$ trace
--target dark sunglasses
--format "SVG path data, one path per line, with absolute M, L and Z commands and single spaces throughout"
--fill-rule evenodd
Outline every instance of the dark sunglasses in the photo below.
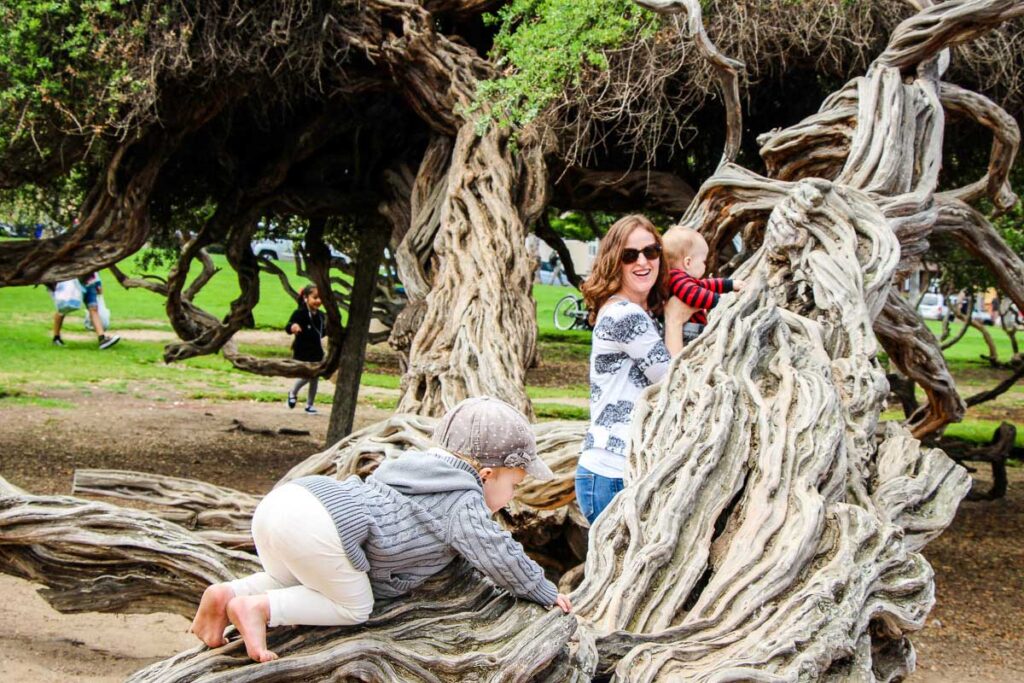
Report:
M 631 264 L 637 261 L 641 253 L 649 262 L 660 258 L 662 251 L 662 247 L 655 242 L 640 249 L 624 248 L 621 254 L 621 262 L 625 264 Z

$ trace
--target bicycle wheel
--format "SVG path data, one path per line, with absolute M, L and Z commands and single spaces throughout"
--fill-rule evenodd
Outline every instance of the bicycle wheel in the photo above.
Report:
M 579 302 L 575 295 L 566 295 L 557 302 L 554 309 L 553 320 L 555 327 L 559 330 L 566 331 L 572 329 L 577 323 L 581 309 Z

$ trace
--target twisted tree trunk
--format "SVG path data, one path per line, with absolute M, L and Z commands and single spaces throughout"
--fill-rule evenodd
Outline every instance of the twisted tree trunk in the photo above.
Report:
M 896 680 L 913 669 L 915 655 L 907 635 L 920 628 L 935 598 L 931 569 L 918 551 L 947 525 L 970 484 L 965 472 L 938 450 L 923 449 L 904 427 L 877 423 L 888 390 L 874 333 L 886 311 L 905 312 L 890 301 L 891 277 L 923 246 L 939 215 L 933 200 L 943 124 L 933 57 L 940 50 L 1024 11 L 1024 6 L 1001 0 L 954 0 L 926 9 L 900 29 L 872 71 L 834 96 L 814 123 L 770 136 L 787 179 L 762 178 L 725 161 L 700 191 L 683 220 L 719 244 L 741 230 L 748 244 L 762 244 L 737 272 L 750 286 L 715 309 L 706 332 L 675 361 L 665 382 L 648 390 L 636 406 L 627 486 L 590 530 L 583 583 L 574 594 L 574 616 L 513 600 L 458 562 L 414 594 L 378 604 L 367 625 L 355 628 L 283 628 L 272 631 L 270 645 L 282 658 L 260 666 L 247 660 L 238 641 L 217 650 L 191 650 L 136 674 L 138 681 L 230 680 L 586 680 L 599 673 L 620 680 Z M 403 405 L 427 415 L 473 393 L 494 393 L 528 409 L 521 374 L 534 349 L 523 227 L 539 209 L 543 176 L 539 141 L 527 140 L 520 157 L 511 153 L 505 132 L 493 129 L 478 138 L 452 105 L 485 71 L 458 46 L 434 34 L 428 13 L 419 6 L 378 1 L 372 4 L 403 13 L 404 40 L 387 40 L 382 51 L 439 135 L 455 136 L 429 272 L 425 270 L 424 321 L 413 341 Z M 202 581 L 251 570 L 252 561 L 153 515 L 68 499 L 39 499 L 5 488 L 0 496 L 0 560 L 7 570 L 57 586 L 59 596 L 73 595 L 73 586 L 102 587 L 100 607 L 122 609 L 115 596 L 148 590 L 146 604 L 179 610 L 198 597 Z M 571 474 L 582 427 L 537 426 L 541 452 L 560 475 L 553 483 L 529 483 L 504 520 L 546 554 L 558 526 L 577 560 L 583 537 L 571 499 Z M 408 414 L 354 434 L 288 473 L 362 474 L 399 449 L 427 446 L 432 419 Z M 823 149 L 812 164 L 795 164 L 800 136 L 806 141 L 846 141 L 847 149 Z M 933 406 L 946 399 L 954 411 L 959 397 L 939 387 Z M 65 509 L 82 510 L 82 521 L 64 525 Z M 169 575 L 190 577 L 184 582 L 139 580 Z M 51 533 L 86 525 L 92 534 Z M 905 83 L 903 76 L 921 64 L 920 78 Z M 699 2 L 679 3 L 697 17 Z M 400 57 L 426 56 L 402 68 Z M 812 167 L 829 178 L 804 178 Z M 197 491 L 174 505 L 187 508 Z
M 880 446 L 875 446 L 876 423 L 888 390 L 870 323 L 885 302 L 899 246 L 869 198 L 821 180 L 799 182 L 768 219 L 765 244 L 737 274 L 752 283 L 741 296 L 721 307 L 702 337 L 685 349 L 663 386 L 648 390 L 633 426 L 634 449 L 625 488 L 592 529 L 584 582 L 575 595 L 579 615 L 595 628 L 603 668 L 627 680 L 711 680 L 725 671 L 739 679 L 763 676 L 823 678 L 871 674 L 884 681 L 913 668 L 913 650 L 903 634 L 921 627 L 933 600 L 930 568 L 917 551 L 950 521 L 970 482 L 965 472 L 937 450 L 926 451 L 903 429 L 890 426 Z
M 530 294 L 533 277 L 532 265 L 525 250 L 526 224 L 533 216 L 523 212 L 513 190 L 539 182 L 525 176 L 543 174 L 543 166 L 528 149 L 515 158 L 505 131 L 494 128 L 479 136 L 474 122 L 465 124 L 457 135 L 448 176 L 448 190 L 440 215 L 441 227 L 433 246 L 437 267 L 430 292 L 425 299 L 425 312 L 410 346 L 409 367 L 403 379 L 399 411 L 437 416 L 466 397 L 488 395 L 501 398 L 532 417 L 532 407 L 525 393 L 525 374 L 536 345 L 535 307 Z

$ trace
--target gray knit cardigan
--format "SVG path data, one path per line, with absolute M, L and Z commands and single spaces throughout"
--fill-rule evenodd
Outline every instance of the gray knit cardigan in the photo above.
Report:
M 558 593 L 555 585 L 546 579 L 540 566 L 527 556 L 521 545 L 494 521 L 484 502 L 481 478 L 468 463 L 438 449 L 425 452 L 409 451 L 396 458 L 385 460 L 365 482 L 354 476 L 342 481 L 323 476 L 302 477 L 293 482 L 312 492 L 330 513 L 345 551 L 356 570 L 367 571 L 375 596 L 392 597 L 407 593 L 447 566 L 456 555 L 461 555 L 496 584 L 519 596 L 547 606 L 554 603 Z

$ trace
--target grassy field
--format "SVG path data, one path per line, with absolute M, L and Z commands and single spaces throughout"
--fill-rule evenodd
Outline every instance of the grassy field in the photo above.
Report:
M 0 341 L 0 406 L 28 403 L 52 408 L 74 404 L 54 394 L 85 395 L 98 391 L 141 394 L 156 387 L 169 387 L 189 397 L 216 400 L 281 401 L 281 379 L 260 378 L 235 370 L 220 356 L 201 357 L 166 366 L 162 360 L 163 345 L 172 333 L 160 297 L 140 289 L 124 290 L 109 272 L 102 272 L 106 301 L 112 312 L 112 330 L 137 332 L 111 352 L 97 353 L 93 335 L 85 331 L 82 314 L 71 314 L 65 322 L 66 349 L 50 345 L 51 303 L 44 287 L 0 288 L 0 315 L 6 322 Z M 565 295 L 577 293 L 572 287 L 534 286 L 542 358 L 547 362 L 586 364 L 590 349 L 590 332 L 557 330 L 553 324 L 554 305 Z M 981 357 L 989 352 L 981 335 L 974 329 L 945 354 L 964 396 L 991 386 L 998 376 Z M 554 419 L 588 419 L 588 410 L 581 402 L 589 396 L 586 384 L 555 386 L 527 386 L 539 417 Z M 973 411 L 968 421 L 950 428 L 949 434 L 980 441 L 986 440 L 1000 420 L 1024 410 L 1024 387 L 1015 387 L 998 402 L 998 410 Z M 275 331 L 281 328 L 296 304 L 285 294 L 275 276 L 261 275 L 261 300 L 253 312 L 257 330 Z M 222 268 L 197 298 L 197 303 L 215 315 L 223 315 L 240 290 L 222 256 L 214 255 L 214 263 Z M 398 388 L 399 377 L 370 360 L 360 385 L 392 392 Z M 253 345 L 241 344 L 242 350 L 265 356 L 288 356 L 288 339 L 282 332 L 280 341 Z M 1011 355 L 1010 342 L 998 328 L 991 328 L 1003 361 Z M 374 396 L 365 399 L 377 408 L 394 408 L 394 396 Z M 303 283 L 291 262 L 279 262 L 297 287 Z M 129 275 L 141 275 L 136 257 L 121 265 Z M 330 402 L 330 392 L 321 392 L 318 401 Z M 938 335 L 939 323 L 928 323 Z M 1024 430 L 1019 438 L 1024 446 Z
M 84 328 L 84 313 L 68 314 L 64 324 L 65 348 L 54 348 L 49 341 L 54 310 L 44 286 L 0 288 L 0 315 L 7 322 L 0 337 L 0 406 L 27 403 L 42 406 L 73 406 L 71 402 L 48 397 L 54 392 L 91 393 L 98 390 L 128 393 L 135 387 L 172 387 L 192 398 L 270 402 L 281 400 L 280 379 L 267 380 L 235 370 L 220 356 L 205 356 L 170 365 L 162 363 L 163 341 L 133 338 L 104 353 L 97 353 L 95 337 Z M 140 289 L 124 290 L 110 272 L 102 271 L 104 298 L 112 313 L 112 331 L 148 331 L 165 338 L 172 334 L 160 296 Z M 541 340 L 546 358 L 585 362 L 589 353 L 589 332 L 582 331 L 559 332 L 553 325 L 553 309 L 558 300 L 575 290 L 565 287 L 538 285 L 534 288 Z M 262 273 L 260 302 L 253 311 L 256 330 L 280 331 L 296 305 L 284 292 L 277 278 Z M 558 398 L 587 398 L 588 388 L 575 385 L 563 388 L 528 387 L 530 397 L 541 400 L 537 409 L 539 417 L 587 419 L 586 409 L 559 403 Z M 222 255 L 212 256 L 220 269 L 197 298 L 197 303 L 214 314 L 223 315 L 240 290 Z M 376 370 L 370 362 L 360 384 L 370 387 L 397 390 L 400 378 Z M 282 332 L 279 345 L 240 345 L 240 350 L 262 356 L 289 356 L 289 338 Z M 296 274 L 293 262 L 277 262 L 290 275 L 294 287 L 306 282 Z M 142 275 L 134 257 L 121 265 L 128 275 Z M 393 408 L 388 399 L 373 397 L 372 402 L 379 408 Z M 330 402 L 330 393 L 321 392 L 317 402 Z

